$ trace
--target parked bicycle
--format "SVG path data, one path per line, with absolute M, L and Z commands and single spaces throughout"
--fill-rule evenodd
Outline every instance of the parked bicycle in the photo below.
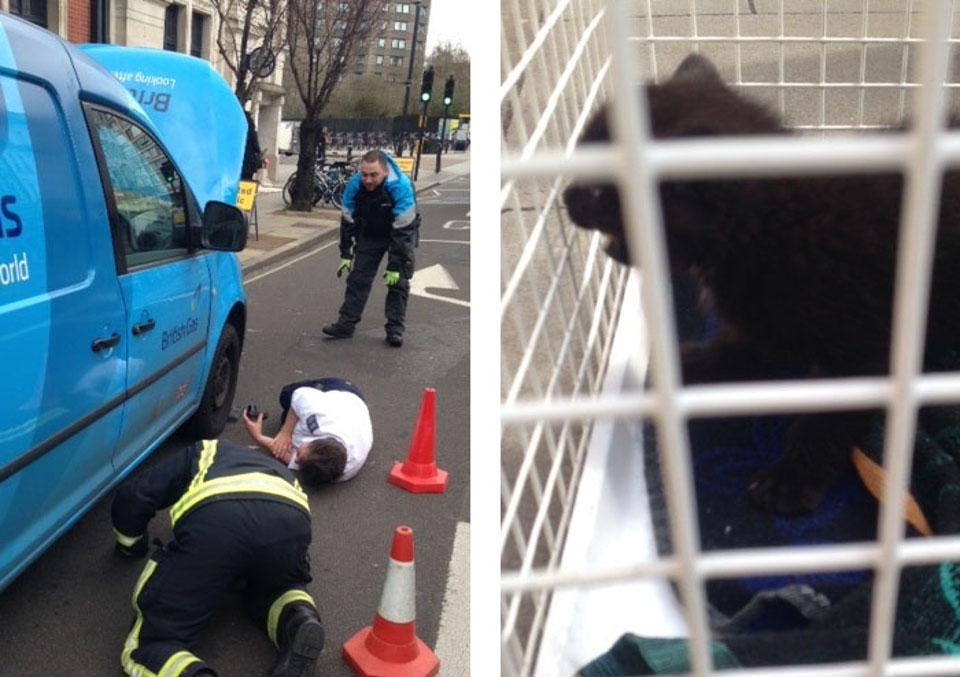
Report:
M 350 177 L 356 170 L 354 163 L 339 161 L 325 166 L 318 166 L 314 168 L 312 206 L 331 204 L 336 209 L 341 209 L 343 192 Z M 283 187 L 282 196 L 284 202 L 288 207 L 292 202 L 292 188 L 297 176 L 297 172 L 293 172 Z

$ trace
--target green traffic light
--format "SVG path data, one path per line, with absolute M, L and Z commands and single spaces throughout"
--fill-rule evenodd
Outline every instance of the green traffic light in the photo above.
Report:
M 429 93 L 425 92 L 421 94 L 421 99 L 424 103 L 425 102 L 429 101 L 430 97 Z
M 449 97 L 445 97 L 443 101 L 444 105 L 450 105 L 452 101 L 453 100 Z

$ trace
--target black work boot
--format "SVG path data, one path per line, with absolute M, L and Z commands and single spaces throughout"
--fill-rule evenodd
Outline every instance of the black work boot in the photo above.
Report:
M 387 333 L 386 337 L 386 341 L 390 346 L 395 347 L 401 347 L 403 344 L 403 335 L 396 332 Z
M 354 327 L 339 321 L 323 326 L 322 331 L 323 333 L 334 338 L 351 338 L 354 332 Z
M 316 661 L 322 650 L 325 636 L 323 628 L 314 609 L 306 604 L 294 604 L 282 614 L 281 621 L 278 631 L 279 654 L 270 672 L 268 677 L 313 677 L 316 665 Z

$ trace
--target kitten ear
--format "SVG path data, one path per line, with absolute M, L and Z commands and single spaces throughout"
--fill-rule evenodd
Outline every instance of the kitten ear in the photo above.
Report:
M 696 53 L 692 53 L 683 60 L 671 78 L 670 82 L 714 82 L 722 84 L 723 82 L 719 73 L 711 62 L 706 58 Z

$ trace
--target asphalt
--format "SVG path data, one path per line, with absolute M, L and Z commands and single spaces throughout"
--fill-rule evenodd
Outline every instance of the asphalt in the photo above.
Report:
M 281 192 L 286 179 L 296 170 L 296 156 L 281 158 L 275 182 L 264 180 L 260 186 L 251 219 L 247 248 L 238 254 L 244 278 L 303 251 L 319 246 L 339 236 L 339 211 L 331 208 L 316 208 L 310 212 L 290 211 L 283 203 Z M 442 157 L 440 173 L 435 172 L 435 155 L 423 156 L 415 190 L 418 195 L 465 175 L 470 171 L 470 151 L 451 151 Z

